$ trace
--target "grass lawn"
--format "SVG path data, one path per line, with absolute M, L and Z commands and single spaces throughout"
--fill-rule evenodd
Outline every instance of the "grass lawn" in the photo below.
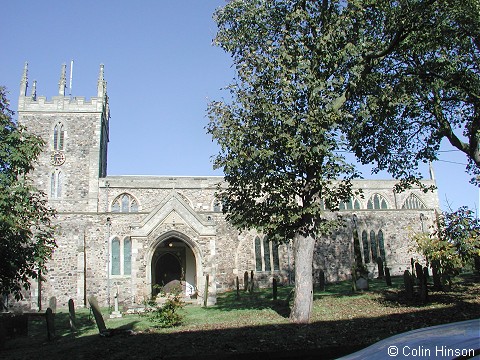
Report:
M 176 359 L 186 357 L 212 359 L 224 358 L 251 359 L 253 353 L 265 352 L 263 358 L 293 358 L 330 359 L 355 351 L 379 340 L 404 331 L 439 324 L 478 318 L 480 313 L 480 278 L 471 276 L 460 277 L 451 292 L 429 292 L 429 303 L 424 305 L 416 301 L 405 301 L 402 278 L 393 278 L 393 286 L 387 288 L 383 280 L 370 281 L 370 291 L 352 293 L 350 283 L 327 284 L 325 291 L 315 291 L 311 323 L 307 325 L 295 325 L 288 322 L 289 308 L 285 301 L 291 289 L 287 287 L 279 287 L 277 301 L 272 300 L 270 289 L 258 290 L 252 295 L 242 292 L 239 300 L 234 292 L 219 294 L 216 306 L 205 308 L 188 304 L 183 310 L 184 320 L 180 326 L 166 329 L 156 328 L 154 323 L 146 316 L 126 315 L 118 319 L 105 319 L 108 329 L 133 329 L 134 335 L 118 334 L 108 338 L 100 336 L 88 309 L 77 309 L 77 334 L 72 334 L 69 327 L 67 310 L 59 312 L 55 316 L 56 340 L 47 341 L 44 320 L 31 320 L 29 326 L 29 336 L 8 339 L 0 353 L 0 359 L 90 359 L 98 357 L 112 359 Z

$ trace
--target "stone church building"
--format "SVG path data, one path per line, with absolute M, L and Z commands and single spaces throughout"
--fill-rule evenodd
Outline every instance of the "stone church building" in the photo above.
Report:
M 208 274 L 208 300 L 214 304 L 217 292 L 233 289 L 237 275 L 242 285 L 245 271 L 254 271 L 257 285 L 265 285 L 275 277 L 284 285 L 292 282 L 293 265 L 291 243 L 277 245 L 254 231 L 240 233 L 226 222 L 219 202 L 215 197 L 216 186 L 223 181 L 221 176 L 107 176 L 107 150 L 109 141 L 110 113 L 103 65 L 100 66 L 96 96 L 89 98 L 66 96 L 66 65 L 62 66 L 58 93 L 50 98 L 36 95 L 36 82 L 28 90 L 27 63 L 21 79 L 18 107 L 18 122 L 43 138 L 47 144 L 33 175 L 36 186 L 47 194 L 49 203 L 59 213 L 55 222 L 59 225 L 56 237 L 57 246 L 40 289 L 34 282 L 27 300 L 32 308 L 38 308 L 38 297 L 45 306 L 50 297 L 56 296 L 59 306 L 65 306 L 71 297 L 78 305 L 86 304 L 87 296 L 95 295 L 103 305 L 110 304 L 115 295 L 124 306 L 140 304 L 158 291 L 159 287 L 173 280 L 183 280 L 185 295 L 202 299 Z M 329 237 L 318 239 L 314 261 L 315 273 L 323 270 L 327 281 L 332 282 L 349 278 L 353 258 L 353 232 L 358 232 L 363 258 L 373 276 L 377 276 L 375 260 L 380 255 L 394 274 L 400 274 L 410 266 L 409 236 L 412 232 L 426 230 L 432 223 L 439 205 L 437 192 L 425 193 L 415 188 L 402 193 L 394 193 L 394 180 L 357 180 L 354 185 L 363 190 L 363 197 L 354 197 L 340 208 L 347 226 Z M 425 183 L 430 186 L 435 183 L 432 175 Z

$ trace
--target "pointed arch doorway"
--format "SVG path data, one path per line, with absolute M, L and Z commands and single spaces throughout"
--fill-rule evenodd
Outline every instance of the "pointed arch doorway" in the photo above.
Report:
M 164 290 L 168 292 L 172 286 L 181 286 L 182 291 L 186 296 L 190 296 L 194 295 L 196 291 L 197 273 L 197 257 L 190 246 L 182 237 L 171 235 L 165 237 L 157 243 L 156 247 L 153 253 L 151 264 L 151 274 L 152 294 L 157 295 L 160 291 Z

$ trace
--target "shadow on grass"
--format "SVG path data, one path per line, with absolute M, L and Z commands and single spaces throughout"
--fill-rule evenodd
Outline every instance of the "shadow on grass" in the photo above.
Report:
M 290 306 L 293 299 L 292 286 L 280 286 L 277 292 L 277 299 L 273 301 L 273 296 L 272 289 L 258 289 L 252 293 L 240 291 L 238 296 L 236 291 L 226 292 L 217 298 L 217 303 L 214 309 L 224 311 L 249 310 L 256 310 L 271 309 L 275 311 L 284 318 L 290 317 Z M 383 279 L 374 279 L 369 281 L 370 289 L 367 291 L 352 291 L 351 282 L 345 281 L 337 283 L 327 284 L 324 291 L 320 291 L 319 289 L 315 289 L 313 297 L 315 301 L 325 296 L 334 297 L 350 297 L 363 296 L 370 293 L 400 288 L 403 281 L 401 277 L 396 277 L 392 279 L 392 286 L 388 287 Z
M 82 359 L 102 357 L 112 359 L 247 359 L 260 355 L 265 359 L 277 358 L 284 359 L 334 359 L 358 350 L 379 340 L 401 332 L 423 327 L 477 318 L 480 311 L 480 304 L 468 304 L 462 303 L 448 308 L 420 310 L 410 314 L 389 314 L 384 316 L 368 317 L 330 321 L 319 321 L 307 325 L 281 324 L 235 328 L 226 328 L 211 330 L 198 330 L 164 333 L 138 333 L 132 336 L 115 336 L 108 338 L 101 338 L 98 334 L 76 338 L 72 337 L 63 337 L 51 342 L 34 342 L 30 341 L 14 344 L 7 342 L 6 347 L 0 354 L 1 359 Z

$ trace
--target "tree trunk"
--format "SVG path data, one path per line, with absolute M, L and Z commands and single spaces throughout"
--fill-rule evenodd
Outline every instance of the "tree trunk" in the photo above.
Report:
M 296 233 L 294 240 L 294 245 L 295 283 L 294 302 L 290 316 L 290 321 L 296 323 L 308 323 L 310 318 L 313 301 L 313 277 L 312 273 L 313 267 L 313 255 L 315 243 L 315 239 L 310 236 L 306 237 Z

